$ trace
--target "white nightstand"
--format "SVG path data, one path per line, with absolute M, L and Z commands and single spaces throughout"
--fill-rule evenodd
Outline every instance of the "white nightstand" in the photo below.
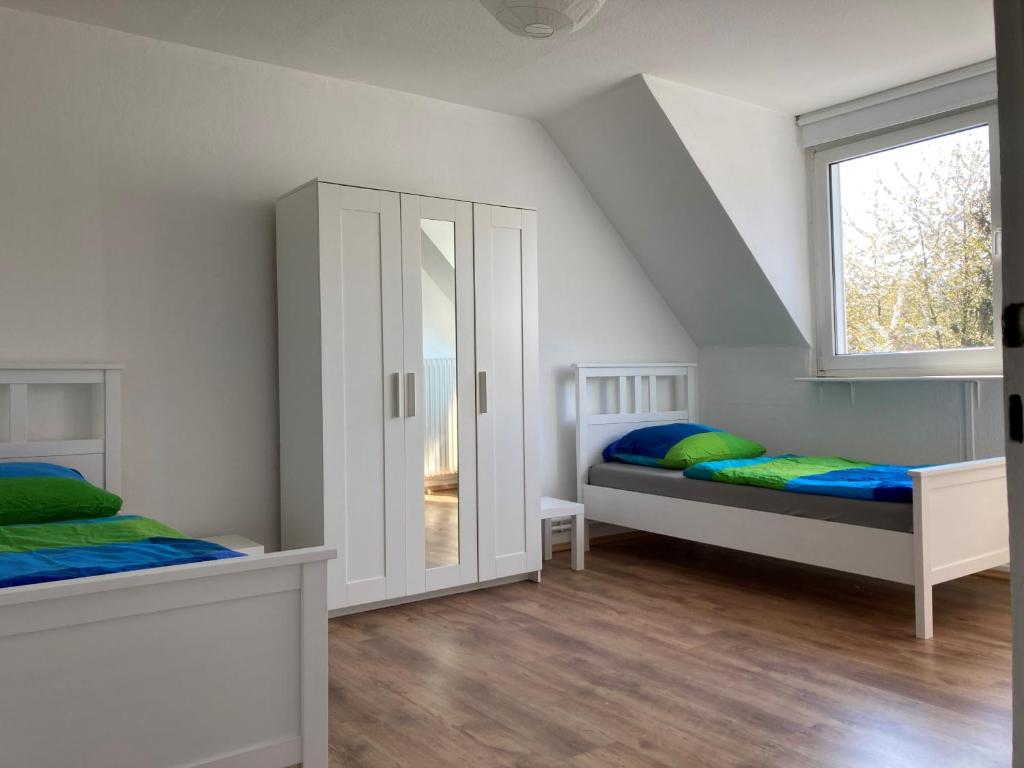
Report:
M 545 561 L 552 557 L 551 544 L 552 523 L 553 519 L 571 518 L 571 562 L 573 570 L 584 570 L 584 557 L 585 543 L 584 539 L 585 525 L 584 504 L 550 497 L 542 497 L 541 502 L 542 537 L 543 553 Z
M 218 544 L 232 550 L 248 555 L 264 554 L 264 546 L 237 534 L 228 534 L 219 536 L 207 537 L 204 540 Z

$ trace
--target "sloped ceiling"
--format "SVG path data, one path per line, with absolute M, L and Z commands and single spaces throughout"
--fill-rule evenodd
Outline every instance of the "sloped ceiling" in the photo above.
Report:
M 546 127 L 670 307 L 699 346 L 807 345 L 810 322 L 806 252 L 786 255 L 786 261 L 797 265 L 793 283 L 803 280 L 804 288 L 791 313 L 678 132 L 644 76 L 637 76 L 545 122 Z M 669 107 L 676 116 L 683 107 L 677 99 Z M 730 201 L 737 205 L 748 204 L 735 194 Z M 806 240 L 806 225 L 802 226 L 797 241 Z M 732 178 L 720 167 L 719 179 Z

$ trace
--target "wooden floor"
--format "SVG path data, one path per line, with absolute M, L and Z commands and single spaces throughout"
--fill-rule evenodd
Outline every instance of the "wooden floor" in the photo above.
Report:
M 458 488 L 454 487 L 437 493 L 426 495 L 424 501 L 425 523 L 425 562 L 427 569 L 459 563 L 459 507 Z
M 568 766 L 578 768 L 736 768 L 743 767 L 814 768 L 967 768 L 1010 765 L 1010 629 L 1008 581 L 977 575 L 935 588 L 935 640 L 915 640 L 911 588 L 665 539 L 651 539 L 594 548 L 588 555 L 586 572 L 571 572 L 565 552 L 546 565 L 542 584 L 526 582 L 336 619 L 330 623 L 332 766 Z

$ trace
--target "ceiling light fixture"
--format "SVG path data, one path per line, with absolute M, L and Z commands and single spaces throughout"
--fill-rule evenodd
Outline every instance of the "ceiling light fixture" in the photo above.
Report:
M 482 4 L 510 31 L 518 35 L 538 39 L 548 38 L 563 32 L 571 32 L 583 27 L 601 8 L 606 0 L 501 0 L 497 4 L 492 0 L 481 0 Z

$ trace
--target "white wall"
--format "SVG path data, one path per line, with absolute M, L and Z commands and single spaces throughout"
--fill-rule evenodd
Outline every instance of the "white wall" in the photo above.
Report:
M 693 344 L 539 123 L 20 12 L 0 10 L 0 329 L 0 360 L 113 360 L 126 362 L 125 392 L 126 503 L 131 511 L 156 517 L 194 534 L 235 531 L 272 545 L 277 541 L 277 435 L 273 204 L 276 197 L 315 176 L 358 184 L 484 201 L 536 206 L 539 214 L 543 490 L 564 495 L 574 492 L 574 446 L 570 363 L 580 360 L 687 360 L 696 356 Z
M 961 452 L 965 446 L 964 389 L 962 383 L 936 382 L 869 382 L 854 384 L 852 400 L 850 386 L 843 383 L 816 384 L 792 381 L 796 377 L 810 375 L 812 353 L 809 349 L 785 347 L 729 348 L 701 347 L 698 362 L 701 420 L 762 442 L 769 452 L 838 455 L 877 462 L 912 464 L 957 462 L 965 458 Z M 977 458 L 1003 455 L 1002 388 L 997 382 L 982 383 L 981 403 L 976 415 L 975 440 Z
M 429 274 L 423 273 L 422 278 L 422 290 L 421 309 L 423 317 L 423 358 L 456 358 L 456 333 L 455 304 Z
M 644 74 L 644 80 L 744 241 L 808 342 L 813 334 L 807 200 L 807 163 L 795 117 L 724 96 Z

